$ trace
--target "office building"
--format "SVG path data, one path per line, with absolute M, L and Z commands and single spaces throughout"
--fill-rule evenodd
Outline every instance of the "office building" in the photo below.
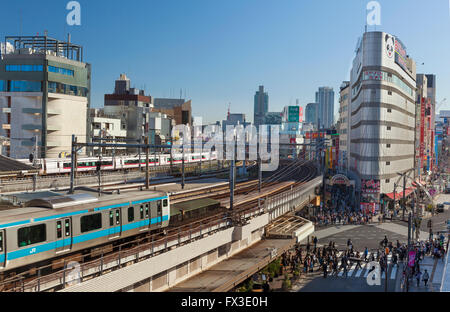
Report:
M 27 158 L 37 150 L 38 157 L 49 158 L 63 157 L 71 152 L 71 142 L 73 133 L 77 136 L 78 142 L 85 142 L 89 137 L 90 125 L 88 112 L 90 105 L 91 66 L 83 61 L 83 47 L 70 42 L 70 35 L 67 42 L 45 36 L 20 36 L 6 37 L 0 64 L 0 136 L 6 138 L 4 155 L 15 158 Z M 85 154 L 84 148 L 79 154 Z
M 321 129 L 327 129 L 331 128 L 334 124 L 334 92 L 332 88 L 328 87 L 320 87 L 318 92 L 316 92 L 316 103 L 318 104 L 317 109 L 317 123 Z
M 337 132 L 339 133 L 338 154 L 338 167 L 344 170 L 348 169 L 348 149 L 350 138 L 348 134 L 348 128 L 350 117 L 349 102 L 350 104 L 350 81 L 344 81 L 340 88 L 340 92 L 339 105 L 340 103 L 339 112 L 339 118 L 337 126 Z
M 310 103 L 306 105 L 305 112 L 305 122 L 309 124 L 311 124 L 317 128 L 318 114 L 318 103 Z
M 121 119 L 121 124 L 122 130 L 126 130 L 127 140 L 131 143 L 144 142 L 146 136 L 148 136 L 149 130 L 150 112 L 152 111 L 153 103 L 153 97 L 145 95 L 143 90 L 130 87 L 130 81 L 125 74 L 121 74 L 119 78 L 115 83 L 115 90 L 113 94 L 105 94 L 104 101 L 104 114 L 112 117 Z M 128 152 L 133 153 L 137 151 L 137 149 L 129 149 Z
M 268 114 L 269 97 L 267 92 L 264 92 L 264 86 L 259 86 L 259 91 L 257 91 L 254 97 L 254 121 L 253 123 L 257 128 L 265 123 L 265 119 L 267 112 Z
M 349 156 L 349 167 L 359 178 L 359 188 L 361 192 L 361 208 L 374 211 L 380 209 L 381 194 L 391 197 L 394 190 L 394 183 L 398 178 L 398 172 L 404 172 L 414 168 L 415 108 L 416 70 L 414 61 L 407 55 L 405 47 L 399 38 L 383 32 L 366 32 L 358 42 L 351 75 L 351 101 L 349 106 L 351 118 L 348 127 L 350 137 Z
M 192 113 L 191 100 L 186 101 L 185 99 L 156 98 L 154 100 L 154 105 L 153 112 L 159 112 L 165 114 L 170 118 L 174 120 L 177 125 L 193 125 L 192 118 Z

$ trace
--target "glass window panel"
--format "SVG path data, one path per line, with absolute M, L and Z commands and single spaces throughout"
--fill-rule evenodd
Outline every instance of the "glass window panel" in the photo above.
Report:
M 41 82 L 39 81 L 11 81 L 10 92 L 41 92 Z
M 81 217 L 80 221 L 81 227 L 81 231 L 82 233 L 94 230 L 99 229 L 102 227 L 101 213 L 97 213 L 99 214 L 95 214 Z
M 37 225 L 19 229 L 18 232 L 18 247 L 23 247 L 41 242 L 46 241 L 46 225 L 44 224 L 39 224 L 41 225 Z

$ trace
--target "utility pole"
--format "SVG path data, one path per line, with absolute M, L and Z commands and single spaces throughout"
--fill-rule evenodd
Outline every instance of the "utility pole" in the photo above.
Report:
M 403 213 L 402 220 L 406 219 L 405 218 L 406 202 L 405 194 L 406 184 L 406 171 L 403 175 Z
M 140 173 L 142 171 L 141 160 L 141 149 L 140 145 L 138 149 L 139 159 L 139 169 Z M 139 144 L 142 144 L 142 137 L 140 137 L 139 140 Z
M 182 190 L 184 190 L 185 184 L 185 156 L 184 145 L 184 141 L 183 139 L 182 154 L 182 180 L 181 182 Z
M 75 135 L 72 135 L 71 154 L 71 163 L 70 182 L 70 189 L 69 194 L 73 194 L 74 192 L 74 184 L 75 166 L 75 160 L 76 148 L 75 143 L 76 145 L 76 139 Z
M 396 186 L 397 186 L 395 182 L 394 184 L 394 192 L 393 199 L 394 203 L 393 207 L 394 209 L 393 213 L 395 214 L 396 217 Z
M 148 191 L 149 189 L 149 148 L 148 143 L 149 145 L 149 140 L 148 136 L 145 137 L 145 141 L 146 147 L 145 146 L 146 156 L 146 171 L 145 178 L 146 176 L 145 186 Z
M 234 201 L 235 178 L 236 174 L 236 169 L 235 171 L 236 165 L 236 156 L 237 152 L 236 150 L 237 144 L 237 140 L 236 139 L 236 144 L 234 143 L 233 142 L 234 147 L 233 156 L 231 161 L 230 172 L 230 177 L 229 181 L 230 189 L 230 211 L 233 211 Z

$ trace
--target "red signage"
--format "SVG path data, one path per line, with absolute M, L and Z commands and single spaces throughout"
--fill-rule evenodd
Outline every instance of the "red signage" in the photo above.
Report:
M 419 155 L 420 159 L 423 159 L 424 155 L 424 141 L 425 115 L 425 98 L 422 98 L 421 101 L 421 109 L 420 128 L 420 148 Z
M 361 182 L 362 189 L 362 193 L 379 193 L 380 191 L 380 182 L 381 181 L 372 179 L 373 180 L 366 180 L 362 179 Z
M 299 110 L 299 122 L 303 122 L 303 107 L 300 107 Z

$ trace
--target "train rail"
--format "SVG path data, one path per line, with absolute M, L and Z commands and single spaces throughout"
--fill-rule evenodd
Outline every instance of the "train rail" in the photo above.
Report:
M 272 178 L 268 177 L 262 187 L 262 192 L 258 193 L 257 181 L 247 181 L 239 186 L 243 187 L 237 191 L 238 195 L 232 212 L 214 214 L 179 226 L 166 228 L 164 232 L 156 233 L 149 233 L 113 247 L 107 246 L 96 248 L 94 257 L 92 253 L 85 255 L 77 254 L 41 267 L 33 268 L 26 272 L 4 280 L 0 284 L 0 291 L 9 292 L 29 292 L 58 290 L 65 287 L 73 278 L 74 269 L 81 279 L 86 280 L 119 268 L 150 258 L 175 246 L 179 246 L 226 228 L 230 227 L 234 224 L 244 222 L 250 218 L 264 213 L 264 201 L 274 196 L 281 194 L 286 191 L 298 187 L 317 176 L 317 170 L 311 163 L 297 162 L 283 173 Z M 70 260 L 77 261 L 78 268 L 70 266 Z M 51 268 L 60 266 L 65 269 L 55 271 Z M 293 181 L 281 181 L 281 180 L 296 179 Z M 220 197 L 224 194 L 215 194 Z M 190 194 L 194 197 L 199 195 Z

